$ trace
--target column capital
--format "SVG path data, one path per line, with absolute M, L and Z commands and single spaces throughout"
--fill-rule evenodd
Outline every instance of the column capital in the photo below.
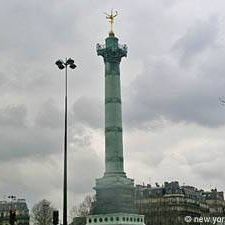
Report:
M 120 63 L 122 57 L 126 57 L 127 55 L 127 47 L 126 45 L 122 45 L 118 44 L 118 38 L 116 37 L 108 36 L 105 41 L 105 45 L 103 45 L 97 44 L 96 49 L 97 51 L 97 55 L 101 55 L 104 59 L 105 62 L 116 63 Z

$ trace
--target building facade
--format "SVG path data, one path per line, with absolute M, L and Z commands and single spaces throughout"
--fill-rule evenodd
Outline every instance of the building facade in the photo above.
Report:
M 171 183 L 166 182 L 161 186 L 157 184 L 154 187 L 150 185 L 137 185 L 135 193 L 135 204 L 139 212 L 145 216 L 145 221 L 146 225 L 177 225 L 188 224 L 192 225 L 209 224 L 213 224 L 212 218 L 215 217 L 222 218 L 220 217 L 225 217 L 225 204 L 223 192 L 219 192 L 215 189 L 213 189 L 209 192 L 205 192 L 204 190 L 198 190 L 197 188 L 190 186 L 180 186 L 178 182 L 169 182 Z M 206 219 L 211 221 L 201 221 Z M 216 224 L 222 224 L 221 222 Z
M 9 221 L 10 217 L 10 210 L 12 210 L 16 212 L 16 225 L 29 225 L 29 218 L 30 220 L 29 214 L 29 210 L 26 203 L 25 199 L 18 199 L 14 201 L 0 201 L 0 225 L 10 225 Z

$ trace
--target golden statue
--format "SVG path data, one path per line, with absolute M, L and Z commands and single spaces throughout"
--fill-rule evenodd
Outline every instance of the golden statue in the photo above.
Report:
M 118 13 L 116 10 L 114 14 L 113 10 L 111 10 L 111 14 L 105 13 L 106 17 L 106 19 L 108 19 L 111 25 L 111 29 L 110 33 L 114 34 L 112 33 L 114 33 L 113 30 L 113 26 L 115 19 L 115 18 L 118 14 Z

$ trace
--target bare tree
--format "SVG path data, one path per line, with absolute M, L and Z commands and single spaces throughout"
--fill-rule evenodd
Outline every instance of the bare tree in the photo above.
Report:
M 33 206 L 31 214 L 31 218 L 33 222 L 34 225 L 52 225 L 52 223 L 53 211 L 55 210 L 50 201 L 44 199 L 42 200 Z
M 78 217 L 84 217 L 90 214 L 92 210 L 94 201 L 95 201 L 95 196 L 93 196 L 87 195 L 81 203 L 77 206 L 73 206 L 71 210 L 70 209 L 70 214 L 71 218 Z

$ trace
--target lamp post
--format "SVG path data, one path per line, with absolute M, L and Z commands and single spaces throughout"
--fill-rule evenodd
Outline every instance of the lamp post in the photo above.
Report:
M 8 196 L 9 200 L 10 198 L 10 203 L 9 218 L 9 223 L 10 225 L 14 225 L 16 220 L 16 207 L 13 206 L 13 202 L 16 200 L 16 196 L 12 195 Z
M 16 199 L 16 196 L 12 195 L 8 196 L 8 199 L 10 199 L 10 210 L 13 210 L 13 203 Z
M 74 65 L 74 60 L 70 58 L 68 59 L 66 58 L 64 62 L 62 59 L 57 60 L 55 64 L 57 65 L 60 70 L 66 69 L 65 70 L 65 124 L 64 143 L 64 168 L 63 185 L 63 225 L 67 225 L 67 71 L 68 65 L 71 69 L 75 69 L 76 67 L 75 63 Z

